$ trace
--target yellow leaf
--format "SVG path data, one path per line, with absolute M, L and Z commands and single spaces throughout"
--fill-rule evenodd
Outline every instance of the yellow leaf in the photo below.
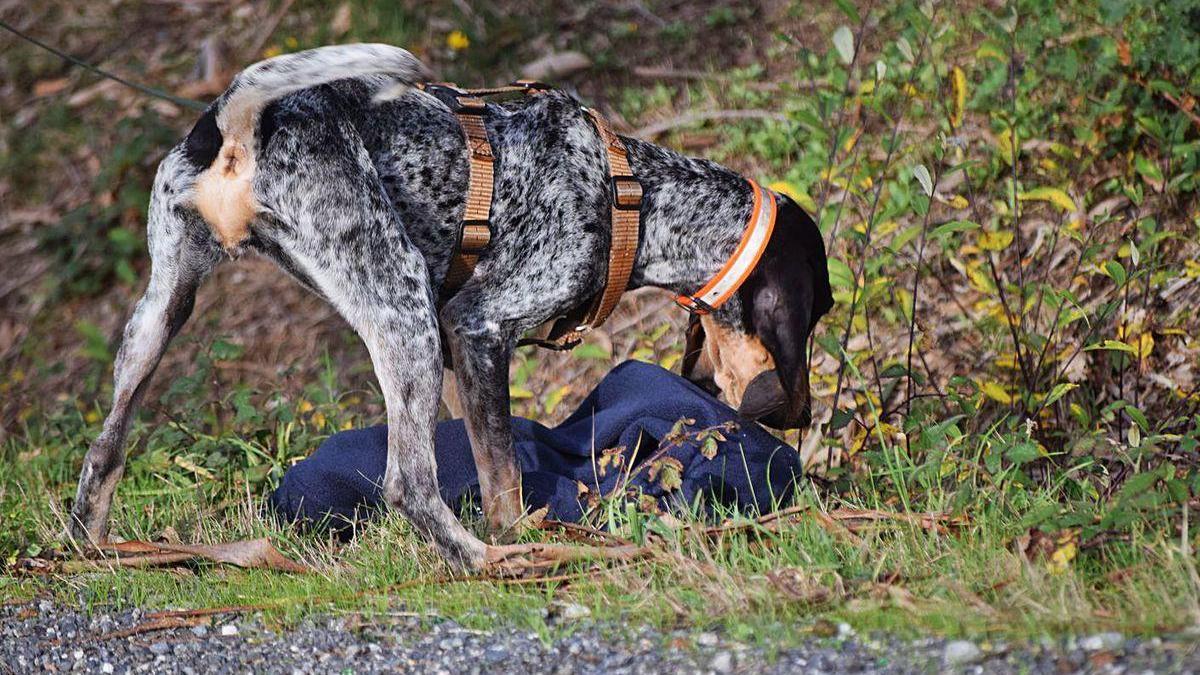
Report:
M 967 90 L 967 85 L 964 71 L 959 66 L 954 66 L 951 72 L 951 83 L 953 95 L 953 103 L 950 120 L 953 127 L 958 128 L 961 126 L 965 109 Z
M 454 30 L 446 36 L 446 45 L 451 49 L 455 51 L 460 51 L 470 46 L 470 40 L 466 34 L 459 30 Z
M 993 293 L 996 289 L 993 280 L 981 265 L 973 265 L 966 269 L 966 273 L 973 287 L 977 290 L 984 293 Z
M 1134 344 L 1138 359 L 1145 359 L 1149 357 L 1154 347 L 1154 341 L 1153 337 L 1148 331 L 1141 334 Z
M 93 424 L 99 421 L 100 417 L 99 413 L 94 410 L 89 410 L 84 416 L 84 420 L 89 424 Z
M 1072 212 L 1077 210 L 1076 205 L 1072 198 L 1064 191 L 1058 188 L 1040 187 L 1018 195 L 1019 201 L 1042 201 L 1050 203 L 1058 207 L 1066 212 Z
M 969 203 L 967 199 L 960 195 L 952 195 L 948 197 L 935 193 L 935 198 L 940 201 L 955 209 L 964 209 L 968 207 Z
M 298 412 L 302 414 L 307 413 L 313 410 L 313 406 L 308 400 L 302 399 L 297 406 Z
M 1077 547 L 1074 541 L 1068 541 L 1055 550 L 1047 564 L 1047 569 L 1053 574 L 1060 574 L 1066 571 L 1072 561 L 1076 557 L 1077 551 Z
M 776 181 L 768 185 L 768 189 L 781 194 L 788 196 L 804 209 L 811 213 L 815 212 L 817 208 L 815 201 L 802 189 L 790 182 L 786 181 Z
M 311 416 L 311 420 L 314 425 L 318 428 L 324 428 L 326 424 L 326 417 L 321 411 L 317 411 Z
M 978 48 L 975 55 L 977 59 L 983 60 L 989 58 L 1002 62 L 1007 61 L 1008 57 L 995 43 L 986 42 Z
M 515 399 L 529 399 L 534 397 L 532 392 L 525 388 L 517 386 L 510 386 L 510 398 Z
M 1016 143 L 1015 142 L 1015 135 L 1013 129 L 1009 128 L 999 134 L 996 138 L 997 145 L 1001 159 L 1007 164 L 1011 165 L 1015 154 Z
M 671 352 L 659 361 L 659 365 L 666 370 L 671 370 L 681 357 L 683 355 L 678 352 Z
M 863 132 L 862 128 L 857 128 L 843 143 L 843 152 L 849 153 L 856 145 Z
M 1005 404 L 1011 404 L 1014 398 L 1007 392 L 1003 386 L 996 382 L 988 381 L 978 383 L 981 391 L 988 397 L 998 402 Z
M 568 384 L 551 391 L 544 401 L 543 408 L 547 414 L 553 414 L 565 396 L 571 389 L 571 385 Z
M 986 231 L 980 232 L 977 242 L 979 247 L 983 250 L 988 251 L 1001 251 L 1008 247 L 1014 240 L 1014 233 L 1008 229 L 1001 231 Z

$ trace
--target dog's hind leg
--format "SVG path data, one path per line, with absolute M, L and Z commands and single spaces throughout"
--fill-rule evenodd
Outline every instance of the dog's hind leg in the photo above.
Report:
M 163 160 L 153 190 L 147 229 L 152 268 L 149 284 L 124 330 L 124 337 L 115 362 L 113 404 L 100 432 L 85 456 L 68 532 L 77 540 L 95 545 L 104 542 L 108 517 L 115 488 L 123 472 L 125 458 L 124 445 L 130 421 L 169 342 L 191 314 L 197 286 L 220 259 L 220 252 L 199 215 L 175 204 L 183 186 L 178 183 L 187 180 L 177 153 Z
M 404 515 L 421 535 L 431 539 L 445 560 L 462 567 L 479 568 L 485 560 L 485 545 L 467 531 L 441 497 L 437 483 L 434 434 L 441 390 L 442 358 L 425 260 L 394 224 L 389 223 L 390 234 L 367 225 L 359 234 L 373 244 L 371 260 L 350 260 L 320 251 L 334 251 L 336 246 L 295 247 L 285 244 L 284 249 L 310 271 L 319 288 L 365 341 L 386 405 L 388 430 L 386 471 L 382 487 L 385 500 Z M 381 203 L 365 223 L 395 217 Z M 341 213 L 353 214 L 352 210 L 340 208 Z
M 439 494 L 434 447 L 434 434 L 441 390 L 443 360 L 428 270 L 423 255 L 410 240 L 352 126 L 336 116 L 294 120 L 268 148 L 261 161 L 262 180 L 255 188 L 276 218 L 266 219 L 259 236 L 271 239 L 289 269 L 304 275 L 333 305 L 365 342 L 385 401 L 387 416 L 387 465 L 382 487 L 383 498 L 407 518 L 419 534 L 430 539 L 444 559 L 461 567 L 480 568 L 485 562 L 486 545 L 465 529 Z

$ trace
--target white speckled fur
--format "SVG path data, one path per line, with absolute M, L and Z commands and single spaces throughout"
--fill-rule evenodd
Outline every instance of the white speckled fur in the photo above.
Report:
M 496 157 L 491 242 L 469 281 L 451 298 L 437 298 L 465 207 L 467 168 L 465 138 L 453 114 L 437 98 L 415 89 L 381 102 L 375 94 L 425 72 L 406 51 L 381 45 L 349 45 L 278 57 L 247 68 L 161 164 L 151 198 L 148 233 L 153 268 L 149 285 L 128 325 L 115 368 L 115 403 L 85 460 L 70 527 L 77 538 L 98 541 L 105 536 L 109 506 L 124 463 L 123 445 L 130 417 L 169 341 L 188 317 L 197 286 L 219 261 L 249 249 L 262 253 L 337 308 L 365 341 L 386 400 L 389 431 L 385 496 L 454 563 L 477 568 L 485 562 L 486 546 L 464 529 L 438 495 L 432 442 L 444 362 L 453 367 L 479 472 L 488 521 L 494 530 L 509 526 L 521 512 L 520 473 L 512 447 L 507 379 L 512 350 L 521 334 L 588 301 L 603 284 L 609 234 L 610 197 L 603 145 L 575 99 L 556 91 L 488 107 L 485 120 Z M 695 291 L 736 247 L 752 205 L 751 189 L 738 175 L 710 161 L 688 158 L 647 143 L 626 139 L 632 168 L 643 185 L 642 232 L 630 286 L 656 285 L 678 293 Z M 807 368 L 803 348 L 812 326 L 831 304 L 820 233 L 793 203 L 779 196 L 781 223 L 758 273 L 712 318 L 728 330 L 760 339 L 780 366 L 780 379 L 804 384 L 788 395 L 792 419 L 807 413 Z M 197 210 L 195 183 L 220 164 L 231 144 L 249 152 L 239 170 L 250 170 L 254 214 L 237 237 L 221 237 Z

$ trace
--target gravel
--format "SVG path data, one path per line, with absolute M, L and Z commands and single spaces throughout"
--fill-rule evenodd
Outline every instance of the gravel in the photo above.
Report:
M 367 617 L 352 615 L 306 619 L 288 630 L 273 629 L 254 616 L 213 616 L 211 625 L 193 625 L 129 634 L 116 634 L 151 622 L 143 610 L 84 612 L 45 602 L 0 606 L 0 672 L 197 673 L 262 672 L 266 673 L 387 672 L 473 673 L 509 672 L 533 673 L 794 673 L 913 673 L 936 672 L 989 673 L 1164 673 L 1200 671 L 1200 654 L 1195 635 L 1144 639 L 1106 633 L 1026 644 L 1013 644 L 933 639 L 908 640 L 844 631 L 826 639 L 804 632 L 795 646 L 769 649 L 733 640 L 719 632 L 673 631 L 623 627 L 618 630 L 593 622 L 578 610 L 549 615 L 546 620 L 566 627 L 551 643 L 543 642 L 536 633 L 511 628 L 488 631 L 469 630 L 452 621 L 397 612 Z

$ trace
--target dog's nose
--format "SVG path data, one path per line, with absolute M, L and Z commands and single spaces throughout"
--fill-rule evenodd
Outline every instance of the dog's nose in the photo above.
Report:
M 752 379 L 745 389 L 738 410 L 739 415 L 746 419 L 757 420 L 773 417 L 787 405 L 787 397 L 776 371 L 768 370 L 760 373 Z

